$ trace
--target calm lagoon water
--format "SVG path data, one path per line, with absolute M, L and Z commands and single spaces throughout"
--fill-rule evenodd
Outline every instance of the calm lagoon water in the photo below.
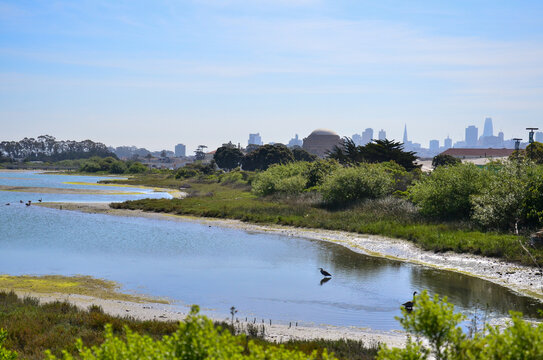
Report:
M 178 306 L 198 304 L 209 313 L 218 316 L 227 316 L 231 306 L 237 306 L 239 317 L 256 317 L 282 322 L 297 321 L 301 323 L 367 327 L 384 330 L 400 328 L 394 316 L 400 315 L 400 304 L 411 299 L 412 292 L 426 290 L 448 296 L 458 309 L 468 315 L 478 308 L 489 308 L 489 317 L 502 317 L 510 310 L 521 311 L 532 317 L 542 305 L 535 300 L 518 295 L 500 286 L 468 276 L 358 254 L 340 246 L 317 241 L 203 225 L 198 223 L 79 213 L 19 204 L 17 200 L 72 201 L 118 201 L 146 197 L 170 197 L 165 193 L 149 193 L 142 195 L 76 195 L 0 192 L 0 274 L 54 274 L 69 275 L 82 274 L 117 281 L 123 285 L 123 290 L 176 299 Z M 95 182 L 102 178 L 49 175 L 34 173 L 0 173 L 0 185 L 117 189 L 112 187 L 69 185 L 62 182 Z M 334 274 L 330 281 L 321 284 L 320 266 Z M 122 187 L 121 191 L 143 191 Z

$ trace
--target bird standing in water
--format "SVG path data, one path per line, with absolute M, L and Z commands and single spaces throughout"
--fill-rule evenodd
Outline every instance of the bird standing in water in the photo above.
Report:
M 327 277 L 331 277 L 332 275 L 322 268 L 318 268 L 320 269 L 320 273 L 324 276 Z
M 408 311 L 412 311 L 414 304 L 414 298 L 417 293 L 416 290 L 413 294 L 413 300 L 411 301 L 406 302 L 401 305 Z

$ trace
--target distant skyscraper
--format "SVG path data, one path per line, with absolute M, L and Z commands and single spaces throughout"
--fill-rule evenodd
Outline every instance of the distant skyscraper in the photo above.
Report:
M 406 125 L 405 123 L 404 128 L 403 141 L 404 145 L 407 145 L 408 144 L 408 140 L 407 131 Z
M 433 152 L 438 152 L 439 150 L 439 140 L 430 140 L 429 145 L 429 150 Z
M 447 149 L 452 148 L 452 139 L 449 137 L 447 137 L 444 141 L 444 148 Z
M 482 137 L 488 137 L 493 136 L 493 127 L 492 118 L 488 117 L 489 118 L 485 118 L 484 129 Z
M 378 139 L 381 140 L 385 140 L 386 138 L 386 131 L 382 129 L 381 129 L 378 134 Z
M 477 145 L 478 135 L 478 128 L 472 125 L 466 128 L 465 133 L 465 138 L 466 146 L 469 147 L 473 147 Z
M 543 143 L 543 132 L 540 131 L 535 133 L 535 141 Z
M 177 144 L 175 147 L 175 156 L 178 157 L 185 157 L 186 155 L 186 146 L 183 144 Z
M 362 145 L 365 145 L 371 142 L 373 138 L 373 129 L 369 128 L 366 128 L 362 134 Z
M 249 145 L 263 145 L 261 137 L 259 133 L 254 133 L 256 134 L 249 134 L 248 146 Z
M 362 144 L 362 136 L 359 134 L 353 134 L 352 139 L 355 145 L 357 146 L 361 146 Z
M 299 140 L 298 134 L 295 134 L 295 137 L 290 140 L 288 144 L 288 147 L 292 147 L 297 146 L 302 147 L 303 143 L 303 142 L 300 138 Z
M 498 134 L 498 140 L 500 144 L 500 146 L 503 146 L 504 144 L 503 145 L 504 141 L 504 134 L 501 130 Z

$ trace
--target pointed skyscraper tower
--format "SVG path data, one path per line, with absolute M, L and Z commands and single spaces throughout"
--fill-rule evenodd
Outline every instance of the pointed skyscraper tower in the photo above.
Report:
M 485 137 L 489 137 L 493 136 L 493 127 L 492 118 L 488 117 L 486 118 L 485 119 L 483 135 L 481 136 Z
M 403 142 L 404 145 L 407 145 L 408 143 L 407 130 L 406 123 L 404 126 Z

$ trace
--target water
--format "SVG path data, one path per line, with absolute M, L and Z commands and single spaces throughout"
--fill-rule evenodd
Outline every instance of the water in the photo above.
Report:
M 238 317 L 257 317 L 285 323 L 296 321 L 305 324 L 324 324 L 366 327 L 383 330 L 400 329 L 394 317 L 400 315 L 400 304 L 410 299 L 414 290 L 446 295 L 459 311 L 469 313 L 478 307 L 489 307 L 489 318 L 505 316 L 509 310 L 518 310 L 533 318 L 541 303 L 527 297 L 519 296 L 503 287 L 469 276 L 358 254 L 335 244 L 270 234 L 263 234 L 186 222 L 80 213 L 18 204 L 3 207 L 3 203 L 42 197 L 46 201 L 120 201 L 130 198 L 170 196 L 164 193 L 150 193 L 143 195 L 76 195 L 0 192 L 0 273 L 14 274 L 49 274 L 72 275 L 80 274 L 117 281 L 123 285 L 123 290 L 171 298 L 179 305 L 198 304 L 213 315 L 227 317 L 231 305 L 239 309 Z M 61 187 L 81 187 L 61 182 L 92 181 L 87 177 L 81 177 L 19 173 L 0 173 L 0 185 L 15 185 Z M 321 284 L 320 266 L 333 274 L 332 280 Z M 107 187 L 122 191 L 143 191 L 138 189 Z

